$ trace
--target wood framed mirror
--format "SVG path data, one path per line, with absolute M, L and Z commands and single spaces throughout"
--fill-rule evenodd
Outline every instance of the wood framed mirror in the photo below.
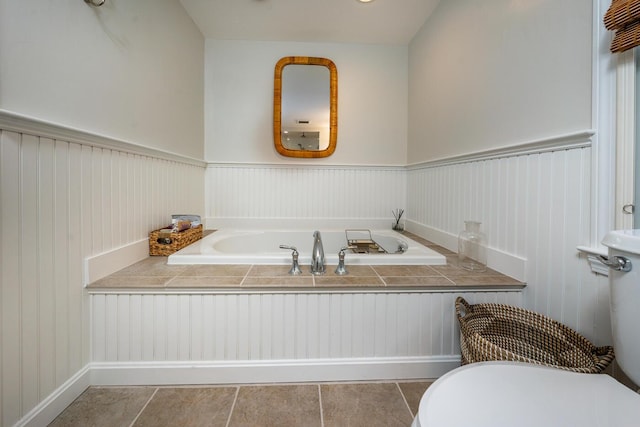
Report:
M 274 84 L 274 106 L 273 129 L 275 149 L 283 156 L 301 158 L 317 158 L 328 157 L 335 151 L 337 143 L 337 68 L 331 60 L 325 58 L 311 57 L 292 56 L 280 58 L 275 67 Z

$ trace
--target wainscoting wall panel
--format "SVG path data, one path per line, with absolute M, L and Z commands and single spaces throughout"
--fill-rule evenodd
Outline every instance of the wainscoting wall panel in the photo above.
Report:
M 91 291 L 92 358 L 94 362 L 200 362 L 296 360 L 419 357 L 454 355 L 459 354 L 459 335 L 454 310 L 454 300 L 460 294 L 472 303 L 491 302 L 522 305 L 521 291 L 455 293 L 451 292 L 329 293 L 188 293 L 175 294 L 153 293 L 103 293 Z
M 591 241 L 591 147 L 585 147 L 551 150 L 493 158 L 410 167 L 408 171 L 407 212 L 410 229 L 422 230 L 426 237 L 454 250 L 457 234 L 464 228 L 464 221 L 469 219 L 481 221 L 491 249 L 514 255 L 526 260 L 524 301 L 525 307 L 548 315 L 576 329 L 599 344 L 611 344 L 611 336 L 608 309 L 608 278 L 594 275 L 575 247 L 581 245 L 589 245 Z
M 163 158 L 102 146 L 91 140 L 64 140 L 54 137 L 34 121 L 32 131 L 14 130 L 10 118 L 0 115 L 0 207 L 2 219 L 0 317 L 1 322 L 0 367 L 2 386 L 0 392 L 0 425 L 12 426 L 90 363 L 89 299 L 83 288 L 83 259 L 110 250 L 147 237 L 149 231 L 167 223 L 174 212 L 203 212 L 204 164 Z
M 392 209 L 406 207 L 407 229 L 456 251 L 456 237 L 468 219 L 479 220 L 488 236 L 490 249 L 495 253 L 505 255 L 492 266 L 508 274 L 502 267 L 517 257 L 522 266 L 520 279 L 527 281 L 524 303 L 528 308 L 544 313 L 577 329 L 587 337 L 599 343 L 611 343 L 607 279 L 592 273 L 586 261 L 575 248 L 580 245 L 590 245 L 592 241 L 592 175 L 591 132 L 581 132 L 529 144 L 522 149 L 475 156 L 404 168 L 243 165 L 209 164 L 206 178 L 206 212 L 210 226 L 228 226 L 247 220 L 281 219 L 285 223 L 310 219 L 357 220 L 385 225 Z
M 309 165 L 299 166 L 210 164 L 206 173 L 206 214 L 211 228 L 232 223 L 237 220 L 256 219 L 313 219 L 384 220 L 390 225 L 393 218 L 391 210 L 404 207 L 406 198 L 406 170 L 402 167 L 360 167 L 338 166 L 328 167 Z

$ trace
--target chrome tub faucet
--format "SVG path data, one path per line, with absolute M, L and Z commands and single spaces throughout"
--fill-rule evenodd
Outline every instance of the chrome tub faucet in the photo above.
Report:
M 303 273 L 299 267 L 298 261 L 299 253 L 296 247 L 295 246 L 283 245 L 278 246 L 282 249 L 285 249 L 292 250 L 292 266 L 288 273 L 290 275 L 299 275 Z
M 311 273 L 315 275 L 320 275 L 324 274 L 326 269 L 324 252 L 322 240 L 320 232 L 317 229 L 313 234 L 314 241 L 311 260 Z

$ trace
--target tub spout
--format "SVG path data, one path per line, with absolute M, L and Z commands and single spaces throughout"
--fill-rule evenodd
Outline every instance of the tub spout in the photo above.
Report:
M 325 273 L 325 260 L 322 240 L 320 232 L 317 229 L 313 234 L 314 241 L 312 253 L 311 264 L 311 273 L 315 275 L 321 275 Z

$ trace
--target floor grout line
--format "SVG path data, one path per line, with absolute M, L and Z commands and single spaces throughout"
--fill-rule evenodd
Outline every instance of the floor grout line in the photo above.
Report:
M 318 389 L 319 403 L 320 415 L 321 427 L 324 427 L 324 422 L 323 411 L 324 413 L 322 401 L 321 385 L 319 384 L 317 384 Z
M 409 404 L 404 393 L 403 392 L 398 382 L 395 383 L 407 408 L 412 418 L 413 418 L 416 416 L 411 409 Z
M 237 388 L 236 386 L 236 391 L 233 402 L 230 409 L 226 425 L 225 426 L 225 427 L 229 427 L 230 422 L 231 420 L 232 414 L 236 404 L 240 388 L 240 386 L 238 386 Z
M 153 393 L 139 412 L 131 423 L 129 427 L 133 427 L 137 420 L 138 420 L 142 413 L 146 408 L 157 393 L 159 389 L 159 387 L 156 387 Z

